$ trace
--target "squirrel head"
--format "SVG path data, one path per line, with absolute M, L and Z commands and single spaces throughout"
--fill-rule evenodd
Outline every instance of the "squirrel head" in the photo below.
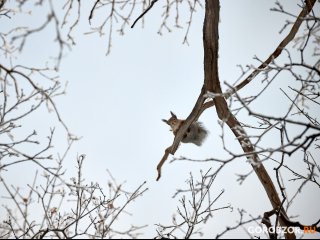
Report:
M 162 119 L 162 121 L 166 123 L 171 127 L 171 131 L 176 132 L 180 126 L 182 121 L 183 120 L 178 119 L 176 115 L 171 111 L 170 110 L 171 116 L 167 121 L 166 119 Z

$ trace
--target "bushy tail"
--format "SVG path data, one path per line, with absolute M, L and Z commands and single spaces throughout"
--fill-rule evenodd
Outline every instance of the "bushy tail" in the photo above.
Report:
M 182 140 L 182 142 L 187 143 L 192 143 L 198 146 L 201 146 L 208 134 L 208 129 L 207 131 L 201 122 L 194 122 L 190 127 Z

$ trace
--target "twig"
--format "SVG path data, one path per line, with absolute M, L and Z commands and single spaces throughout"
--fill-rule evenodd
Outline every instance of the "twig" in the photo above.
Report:
M 148 8 L 135 20 L 131 27 L 132 28 L 134 28 L 135 24 L 149 11 L 158 0 L 153 0 Z

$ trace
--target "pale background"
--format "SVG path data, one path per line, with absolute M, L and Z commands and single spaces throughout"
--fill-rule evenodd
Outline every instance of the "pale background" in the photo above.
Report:
M 204 9 L 200 9 L 194 15 L 189 37 L 190 46 L 182 44 L 185 30 L 177 29 L 162 36 L 157 34 L 161 21 L 160 14 L 162 5 L 160 0 L 145 18 L 145 24 L 142 29 L 140 23 L 133 29 L 127 29 L 125 36 L 113 35 L 111 54 L 106 57 L 107 39 L 92 35 L 83 35 L 90 30 L 86 15 L 82 15 L 82 20 L 75 34 L 76 45 L 64 55 L 59 73 L 63 82 L 68 81 L 67 95 L 56 99 L 56 103 L 63 118 L 73 133 L 83 138 L 73 146 L 65 165 L 71 177 L 75 173 L 76 157 L 80 154 L 86 154 L 85 169 L 86 180 L 96 182 L 106 188 L 108 177 L 105 169 L 109 169 L 119 182 L 126 181 L 126 188 L 133 189 L 146 180 L 149 191 L 129 208 L 131 216 L 124 216 L 119 226 L 126 226 L 130 223 L 137 225 L 150 225 L 144 231 L 144 237 L 154 238 L 157 223 L 170 224 L 172 215 L 176 210 L 179 198 L 171 198 L 177 188 L 187 188 L 186 181 L 191 171 L 198 178 L 200 169 L 206 170 L 217 165 L 182 162 L 164 165 L 162 179 L 156 183 L 156 166 L 163 154 L 164 149 L 172 143 L 173 136 L 168 127 L 160 119 L 169 117 L 170 110 L 182 118 L 188 116 L 199 93 L 203 82 L 203 62 L 202 29 Z M 239 0 L 235 1 L 226 0 L 221 2 L 221 12 L 219 62 L 219 70 L 221 82 L 234 83 L 240 74 L 237 64 L 258 64 L 253 60 L 254 54 L 263 60 L 272 52 L 285 35 L 279 35 L 279 31 L 288 17 L 268 10 L 274 6 L 274 1 Z M 272 209 L 263 188 L 253 174 L 240 187 L 237 181 L 236 173 L 248 173 L 251 169 L 250 165 L 243 159 L 234 162 L 226 167 L 217 178 L 212 188 L 213 194 L 218 194 L 224 188 L 225 192 L 215 206 L 219 207 L 231 204 L 234 208 L 234 213 L 227 210 L 216 213 L 203 230 L 206 238 L 213 237 L 227 226 L 232 226 L 238 218 L 237 208 L 244 209 L 254 217 Z M 199 159 L 214 157 L 223 158 L 225 154 L 222 149 L 220 138 L 221 130 L 217 122 L 218 119 L 214 109 L 209 109 L 202 115 L 201 120 L 211 133 L 202 148 L 186 144 L 181 145 L 176 155 Z M 33 35 L 28 41 L 23 53 L 16 61 L 31 66 L 43 66 L 50 56 L 54 56 L 57 50 L 56 46 L 53 42 L 51 32 Z M 320 197 L 319 190 L 312 185 L 304 189 L 288 215 L 299 215 L 299 221 L 309 224 L 314 223 L 320 217 L 319 201 Z M 286 99 L 279 87 L 286 89 L 289 84 L 284 77 L 279 79 L 272 86 L 273 96 L 263 95 L 261 100 L 253 105 L 256 109 L 276 115 L 286 108 Z M 26 120 L 25 125 L 36 129 L 43 140 L 48 133 L 48 127 L 58 126 L 54 115 L 44 109 Z M 23 188 L 33 179 L 34 170 L 31 166 L 26 166 L 2 175 Z M 32 15 L 15 19 L 14 24 L 29 22 L 35 26 L 47 16 L 36 9 Z M 65 146 L 64 134 L 58 130 L 55 140 L 56 151 L 62 151 Z M 283 1 L 288 10 L 297 13 L 301 10 L 296 6 L 300 1 Z M 237 141 L 233 141 L 231 133 L 226 130 L 231 150 L 240 151 Z M 262 83 L 257 79 L 253 84 L 247 87 L 241 94 L 248 94 Z M 241 229 L 224 236 L 233 237 L 247 237 L 246 233 Z M 0 20 L 6 23 L 4 27 L 12 26 L 9 20 Z M 275 175 L 270 165 L 269 174 Z M 265 144 L 272 146 L 272 139 Z M 0 203 L 5 205 L 5 200 L 1 198 Z M 87 2 L 81 2 L 85 9 Z M 182 18 L 184 24 L 187 18 Z M 241 121 L 246 122 L 245 116 Z M 301 163 L 297 163 L 298 170 Z

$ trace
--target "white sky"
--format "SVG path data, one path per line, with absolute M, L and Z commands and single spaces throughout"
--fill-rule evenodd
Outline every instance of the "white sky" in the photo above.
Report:
M 69 175 L 75 174 L 76 156 L 83 153 L 87 156 L 84 169 L 87 181 L 99 182 L 105 189 L 108 178 L 106 169 L 109 169 L 119 182 L 126 181 L 127 189 L 133 189 L 146 180 L 150 190 L 130 207 L 131 217 L 125 218 L 124 224 L 128 222 L 137 225 L 150 225 L 145 231 L 145 237 L 155 237 L 156 223 L 170 224 L 172 215 L 176 209 L 178 198 L 171 199 L 176 189 L 186 187 L 186 181 L 190 172 L 199 177 L 199 169 L 206 170 L 217 165 L 178 162 L 164 165 L 161 181 L 156 182 L 156 165 L 163 155 L 164 149 L 172 143 L 173 136 L 168 127 L 160 119 L 169 117 L 170 110 L 174 112 L 182 119 L 188 116 L 199 93 L 203 82 L 203 63 L 202 30 L 204 10 L 200 9 L 195 13 L 189 36 L 190 47 L 182 44 L 185 30 L 177 29 L 162 36 L 157 34 L 160 23 L 161 0 L 145 17 L 144 29 L 139 22 L 134 29 L 128 29 L 123 37 L 113 34 L 111 55 L 106 57 L 107 37 L 100 38 L 96 35 L 83 35 L 91 29 L 86 19 L 88 15 L 82 15 L 82 21 L 75 33 L 76 45 L 63 58 L 59 74 L 63 82 L 68 81 L 67 95 L 56 99 L 57 105 L 63 118 L 73 133 L 84 138 L 74 144 L 65 165 Z M 221 4 L 219 70 L 221 82 L 226 81 L 232 85 L 241 73 L 236 65 L 257 64 L 253 59 L 254 54 L 264 60 L 285 36 L 277 34 L 288 17 L 268 10 L 273 7 L 274 1 L 265 0 L 261 1 L 249 0 L 234 1 L 224 0 Z M 205 229 L 205 237 L 213 237 L 227 226 L 234 225 L 238 217 L 235 209 L 240 208 L 255 216 L 271 210 L 271 206 L 256 176 L 252 175 L 240 187 L 235 174 L 249 172 L 252 167 L 243 159 L 230 164 L 221 172 L 213 186 L 213 195 L 225 188 L 225 193 L 215 207 L 225 206 L 230 203 L 234 208 L 234 213 L 228 210 L 219 212 L 209 222 Z M 214 109 L 208 109 L 200 119 L 211 133 L 203 147 L 199 148 L 194 145 L 182 144 L 176 154 L 198 159 L 213 157 L 221 158 L 225 157 L 219 136 L 221 132 Z M 33 36 L 29 39 L 22 55 L 16 61 L 31 66 L 42 66 L 48 57 L 54 55 L 57 49 L 49 32 Z M 320 196 L 311 185 L 303 191 L 288 215 L 300 215 L 299 221 L 309 224 L 315 222 L 320 217 L 320 210 L 317 206 Z M 261 96 L 263 100 L 253 105 L 256 109 L 275 114 L 286 108 L 285 99 L 279 88 L 286 88 L 290 83 L 285 76 L 272 85 L 272 95 Z M 32 128 L 36 128 L 43 140 L 48 133 L 48 127 L 57 125 L 54 115 L 44 110 L 25 121 Z M 5 176 L 23 188 L 24 183 L 32 180 L 34 170 L 26 165 L 26 169 L 15 169 L 15 173 Z M 36 13 L 14 21 L 29 21 L 37 26 L 46 16 Z M 63 151 L 65 144 L 62 133 L 58 131 L 55 145 L 58 151 Z M 297 5 L 301 1 L 283 1 L 287 8 L 296 13 L 300 10 Z M 228 130 L 230 149 L 240 152 L 239 144 L 235 141 Z M 258 80 L 240 94 L 249 94 L 262 83 Z M 245 231 L 240 230 L 224 236 L 235 237 L 246 237 Z M 274 178 L 273 165 L 267 164 L 269 172 Z M 243 115 L 242 122 L 251 121 L 247 116 Z M 23 173 L 25 177 L 17 179 L 17 175 Z M 266 145 L 273 145 L 272 137 Z M 305 166 L 297 164 L 297 169 Z M 182 18 L 182 24 L 187 20 Z M 4 20 L 9 24 L 10 20 Z

